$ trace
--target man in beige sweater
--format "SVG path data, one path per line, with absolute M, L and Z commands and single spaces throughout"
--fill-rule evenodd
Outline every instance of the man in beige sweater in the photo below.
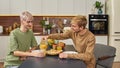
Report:
M 76 50 L 78 53 L 79 54 L 69 54 L 63 53 L 59 54 L 59 58 L 66 58 L 79 59 L 84 61 L 87 66 L 87 68 L 95 68 L 95 58 L 93 53 L 94 49 L 95 42 L 95 38 L 94 34 L 89 31 L 86 27 L 87 21 L 85 16 L 77 16 L 73 18 L 71 22 L 71 30 L 67 32 L 59 34 L 52 34 L 47 37 L 53 39 L 59 39 L 57 40 L 61 39 L 59 40 L 71 38 L 72 39 L 74 44 L 76 45 L 74 46 Z

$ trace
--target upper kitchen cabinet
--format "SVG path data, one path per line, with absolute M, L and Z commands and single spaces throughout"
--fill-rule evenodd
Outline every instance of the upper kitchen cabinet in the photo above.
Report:
M 57 3 L 58 5 L 58 0 L 42 0 L 41 3 L 42 1 L 41 6 L 41 14 L 46 15 L 48 15 L 53 14 L 51 15 L 56 15 L 58 11 L 57 12 L 58 7 Z
M 26 10 L 31 12 L 32 14 L 41 15 L 79 15 L 77 14 L 82 15 L 89 15 L 87 14 L 91 13 L 91 9 L 93 8 L 93 4 L 94 4 L 96 0 L 1 0 L 0 5 L 0 14 L 17 14 L 21 13 L 21 12 Z M 102 2 L 106 0 L 98 0 Z
M 112 35 L 120 35 L 120 8 L 117 7 L 120 7 L 120 3 L 119 5 L 120 1 L 120 0 L 112 0 L 112 7 L 113 5 L 112 10 L 112 14 L 113 12 L 112 19 L 111 27 L 112 29 Z
M 41 4 L 42 4 L 41 1 L 42 0 L 27 0 L 26 4 L 27 10 L 31 12 L 33 14 L 41 14 L 42 9 L 40 8 L 42 7 Z
M 9 6 L 10 1 L 9 3 L 10 0 L 1 0 L 0 3 L 0 14 L 9 14 L 10 12 L 10 8 L 9 10 L 10 4 Z
M 58 14 L 61 15 L 71 15 L 72 14 L 73 16 L 74 12 L 74 0 L 58 0 Z
M 26 0 L 10 0 L 10 13 L 13 14 L 18 14 L 26 10 Z
M 86 6 L 87 8 L 86 1 L 88 0 L 74 0 L 74 7 L 73 5 L 74 9 L 74 14 L 85 15 L 86 15 L 86 9 L 87 11 Z

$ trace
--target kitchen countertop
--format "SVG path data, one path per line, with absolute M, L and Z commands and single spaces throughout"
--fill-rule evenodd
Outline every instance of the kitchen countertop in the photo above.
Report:
M 48 34 L 37 33 L 34 33 L 35 36 L 44 36 Z M 7 33 L 0 33 L 0 36 L 9 36 L 9 34 Z

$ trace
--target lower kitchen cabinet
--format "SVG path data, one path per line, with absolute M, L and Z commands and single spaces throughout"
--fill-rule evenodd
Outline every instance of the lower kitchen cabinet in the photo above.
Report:
M 116 48 L 116 56 L 114 61 L 116 62 L 120 62 L 120 36 L 114 36 L 116 37 L 111 37 L 111 46 L 112 46 Z
M 8 43 L 9 38 L 8 40 L 9 37 L 7 36 L 0 36 L 0 62 L 3 62 L 5 59 L 5 57 L 7 53 L 9 42 Z
M 96 40 L 96 43 L 107 45 L 108 45 L 108 36 L 95 36 Z

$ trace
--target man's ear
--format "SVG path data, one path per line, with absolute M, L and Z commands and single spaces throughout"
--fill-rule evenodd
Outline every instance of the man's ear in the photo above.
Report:
M 78 28 L 81 30 L 83 30 L 85 28 L 82 26 Z

